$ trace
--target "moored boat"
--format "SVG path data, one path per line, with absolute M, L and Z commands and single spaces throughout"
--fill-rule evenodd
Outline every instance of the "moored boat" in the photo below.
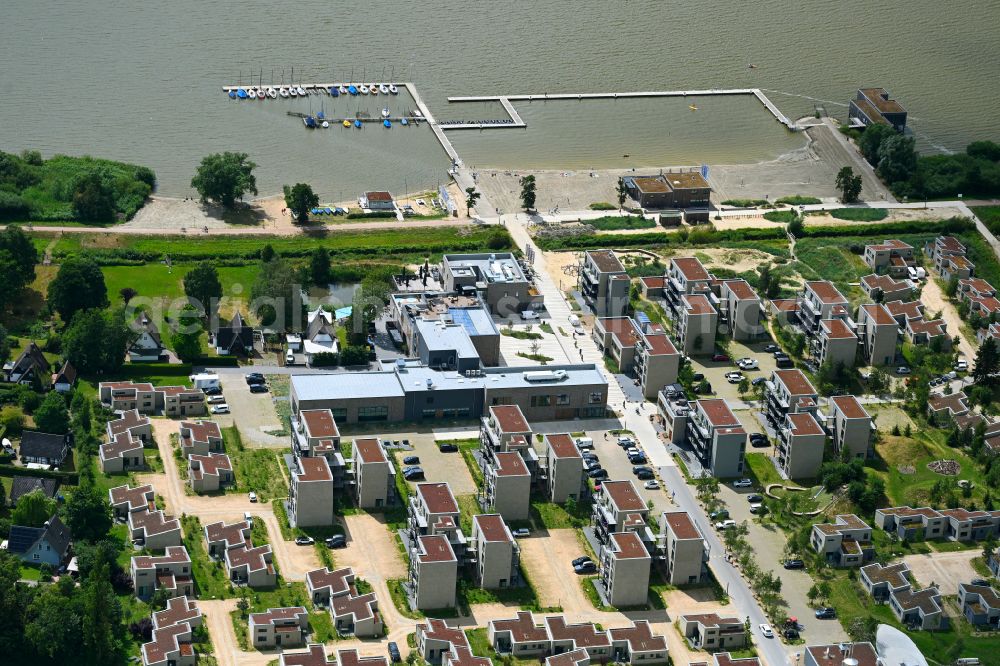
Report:
M 288 89 L 284 88 L 280 88 L 278 92 L 279 92 L 279 95 L 283 98 L 287 98 L 289 97 L 289 93 Z
M 387 85 L 383 83 L 384 84 L 379 84 L 379 91 L 383 94 L 389 94 L 389 89 Z
M 351 122 L 349 120 L 345 119 L 342 124 L 345 128 L 349 128 L 351 126 Z
M 358 88 L 353 85 L 349 85 L 348 90 L 349 94 L 353 96 L 358 94 L 359 92 Z
M 373 83 L 369 85 L 369 89 L 371 94 L 376 96 L 379 92 L 377 85 Z
M 246 91 L 244 89 L 240 88 L 237 91 L 237 95 L 240 99 L 244 99 L 248 96 Z
M 391 126 L 391 121 L 387 118 L 383 120 L 383 126 L 387 128 L 390 128 Z
M 325 120 L 321 123 L 321 127 L 326 128 L 330 127 L 329 126 L 329 122 Z
M 390 114 L 390 111 L 388 107 L 384 107 L 381 112 L 382 117 L 384 118 L 388 118 Z
M 362 128 L 362 122 L 359 120 L 355 120 L 354 122 L 354 126 L 357 128 Z
M 399 93 L 397 86 L 394 84 L 390 84 L 388 87 L 391 94 L 395 95 Z
M 267 90 L 267 94 L 271 99 L 275 99 L 277 96 L 277 92 L 275 88 L 270 86 Z
M 400 123 L 405 126 L 409 124 L 406 118 L 404 117 L 405 118 L 401 118 Z
M 363 84 L 360 84 L 359 88 L 358 88 L 361 93 L 361 94 L 365 95 L 369 94 L 369 90 L 367 85 Z
M 252 88 L 248 90 L 246 94 L 249 99 L 256 99 L 257 95 L 256 91 Z
M 348 89 L 345 85 L 340 85 L 338 89 L 339 93 L 343 95 L 348 93 Z
M 298 95 L 303 96 L 307 94 L 305 90 L 301 85 L 296 88 Z
M 237 97 L 236 91 L 231 90 L 227 92 L 230 99 L 236 99 Z
M 304 125 L 308 128 L 313 128 L 317 127 L 315 119 L 311 116 L 307 116 L 303 119 Z

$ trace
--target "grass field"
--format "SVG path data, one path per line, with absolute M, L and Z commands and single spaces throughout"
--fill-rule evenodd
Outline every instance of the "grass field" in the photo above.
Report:
M 122 288 L 129 287 L 138 291 L 137 300 L 154 299 L 164 310 L 171 300 L 184 298 L 183 278 L 195 266 L 192 262 L 168 267 L 164 264 L 154 264 L 115 266 L 106 266 L 102 268 L 105 278 L 109 300 L 113 303 L 120 302 L 119 292 Z M 245 266 L 229 266 L 217 267 L 224 297 L 240 296 L 247 298 L 258 272 L 258 268 L 256 264 Z
M 971 209 L 988 229 L 995 234 L 1000 232 L 1000 206 L 978 206 Z
M 656 221 L 637 216 L 607 216 L 594 219 L 586 220 L 582 221 L 586 225 L 602 231 L 630 229 L 647 229 L 656 227 Z
M 830 211 L 830 215 L 837 219 L 852 221 L 865 222 L 879 221 L 885 219 L 888 214 L 888 210 L 881 208 L 843 208 Z
M 918 428 L 912 438 L 884 435 L 876 447 L 879 458 L 884 461 L 884 468 L 873 470 L 884 478 L 886 485 L 886 492 L 892 505 L 928 506 L 931 487 L 940 479 L 949 478 L 954 480 L 967 479 L 975 484 L 971 499 L 962 499 L 966 503 L 974 501 L 981 506 L 986 487 L 981 467 L 961 450 L 946 446 L 944 431 L 933 429 L 922 430 Z M 939 459 L 954 459 L 961 465 L 961 472 L 955 477 L 945 477 L 927 468 L 927 463 Z M 913 473 L 904 473 L 901 468 L 908 472 L 907 467 L 913 467 Z

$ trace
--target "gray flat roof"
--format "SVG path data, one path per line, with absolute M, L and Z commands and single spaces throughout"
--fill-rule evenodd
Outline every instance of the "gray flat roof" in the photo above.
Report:
M 455 351 L 458 358 L 478 358 L 478 353 L 470 338 L 468 333 L 464 326 L 456 324 L 447 324 L 437 321 L 418 320 L 414 324 L 425 346 L 431 351 Z
M 457 268 L 464 268 L 477 269 L 483 278 L 494 282 L 527 281 L 521 268 L 513 254 L 508 252 L 492 253 L 448 254 L 443 256 L 442 263 L 449 265 L 453 271 Z M 504 272 L 504 268 L 511 270 L 512 278 L 508 280 Z
M 352 399 L 370 397 L 402 397 L 404 393 L 395 372 L 389 370 L 370 372 L 345 372 L 325 374 L 314 374 L 292 375 L 290 379 L 292 388 L 299 401 L 305 401 L 339 399 Z

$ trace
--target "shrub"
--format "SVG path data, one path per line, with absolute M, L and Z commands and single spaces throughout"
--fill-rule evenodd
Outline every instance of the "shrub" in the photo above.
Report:
M 830 211 L 831 216 L 838 219 L 853 221 L 878 221 L 886 218 L 888 214 L 888 210 L 881 208 L 843 208 Z
M 799 218 L 798 216 L 794 211 L 788 210 L 781 210 L 779 211 L 769 211 L 763 215 L 764 219 L 774 222 L 778 222 L 788 224 Z
M 597 229 L 606 231 L 611 230 L 654 228 L 656 225 L 655 221 L 641 217 L 625 216 L 609 216 L 588 220 L 583 220 L 582 223 L 586 225 Z
M 617 206 L 607 202 L 595 202 L 588 205 L 591 210 L 603 211 L 608 210 L 616 210 Z
M 786 204 L 795 206 L 821 204 L 822 202 L 819 198 L 799 195 L 788 196 L 782 197 L 776 200 L 776 203 L 781 204 Z
M 396 213 L 392 211 L 374 211 L 370 212 L 352 211 L 346 215 L 346 219 L 377 219 L 396 218 Z
M 768 205 L 768 201 L 764 199 L 728 199 L 721 202 L 724 205 L 743 208 L 764 206 Z
M 10 192 L 0 190 L 0 219 L 7 220 L 14 220 L 27 217 L 29 214 L 30 208 L 23 198 L 17 194 Z
M 311 361 L 311 365 L 314 367 L 325 367 L 336 366 L 339 361 L 339 355 L 332 352 L 322 352 L 324 353 L 313 354 Z

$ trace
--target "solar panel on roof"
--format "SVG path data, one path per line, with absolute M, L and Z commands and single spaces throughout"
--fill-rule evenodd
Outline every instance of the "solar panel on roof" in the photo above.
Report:
M 9 533 L 8 542 L 8 551 L 14 553 L 26 553 L 31 547 L 40 537 L 44 531 L 42 528 L 36 528 L 20 526 L 12 526 Z

